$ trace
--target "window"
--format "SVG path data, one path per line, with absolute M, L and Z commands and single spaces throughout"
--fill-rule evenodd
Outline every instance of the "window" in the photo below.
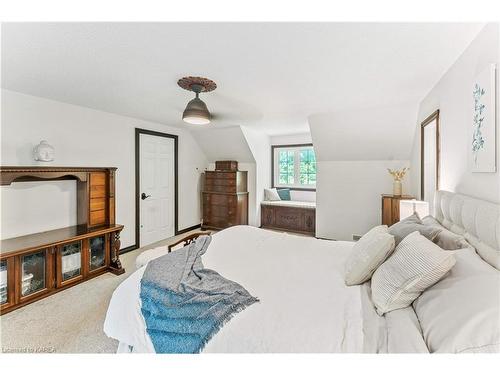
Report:
M 294 145 L 272 146 L 273 166 L 272 165 L 273 175 L 273 187 L 286 187 L 298 189 L 316 189 L 316 162 L 314 150 L 311 144 L 306 145 Z

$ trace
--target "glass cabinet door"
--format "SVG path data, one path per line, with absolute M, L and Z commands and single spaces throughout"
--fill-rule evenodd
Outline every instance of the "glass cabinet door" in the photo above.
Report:
M 42 290 L 46 288 L 46 251 L 44 250 L 32 254 L 21 256 L 21 296 L 24 297 Z
M 102 267 L 106 266 L 106 244 L 105 242 L 106 236 L 102 236 L 94 237 L 89 240 L 89 252 L 90 256 L 89 263 L 90 271 L 93 271 Z
M 63 282 L 79 277 L 82 273 L 82 246 L 81 241 L 77 241 L 69 244 L 63 245 L 60 250 L 61 263 L 60 275 L 62 283 Z
M 8 301 L 8 278 L 9 274 L 8 273 L 7 260 L 1 260 L 0 263 L 0 304 L 6 304 Z

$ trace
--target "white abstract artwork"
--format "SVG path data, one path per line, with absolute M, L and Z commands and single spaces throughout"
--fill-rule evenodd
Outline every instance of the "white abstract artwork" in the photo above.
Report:
M 472 133 L 470 147 L 470 151 L 472 155 L 472 172 L 496 172 L 496 148 L 495 87 L 495 65 L 491 64 L 477 76 L 474 83 L 472 92 L 473 106 Z

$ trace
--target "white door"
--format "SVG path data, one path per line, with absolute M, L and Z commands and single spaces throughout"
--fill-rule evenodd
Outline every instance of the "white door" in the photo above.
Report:
M 140 212 L 140 247 L 145 246 L 163 239 L 174 236 L 174 196 L 175 192 L 174 179 L 174 139 L 165 137 L 144 134 L 140 134 Z

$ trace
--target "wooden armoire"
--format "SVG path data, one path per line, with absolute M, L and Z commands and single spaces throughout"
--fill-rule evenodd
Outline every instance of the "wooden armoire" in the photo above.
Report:
M 202 193 L 203 218 L 202 229 L 211 229 L 220 230 L 231 226 L 248 224 L 248 201 L 247 178 L 247 172 L 235 170 L 232 168 L 227 170 L 206 171 Z

